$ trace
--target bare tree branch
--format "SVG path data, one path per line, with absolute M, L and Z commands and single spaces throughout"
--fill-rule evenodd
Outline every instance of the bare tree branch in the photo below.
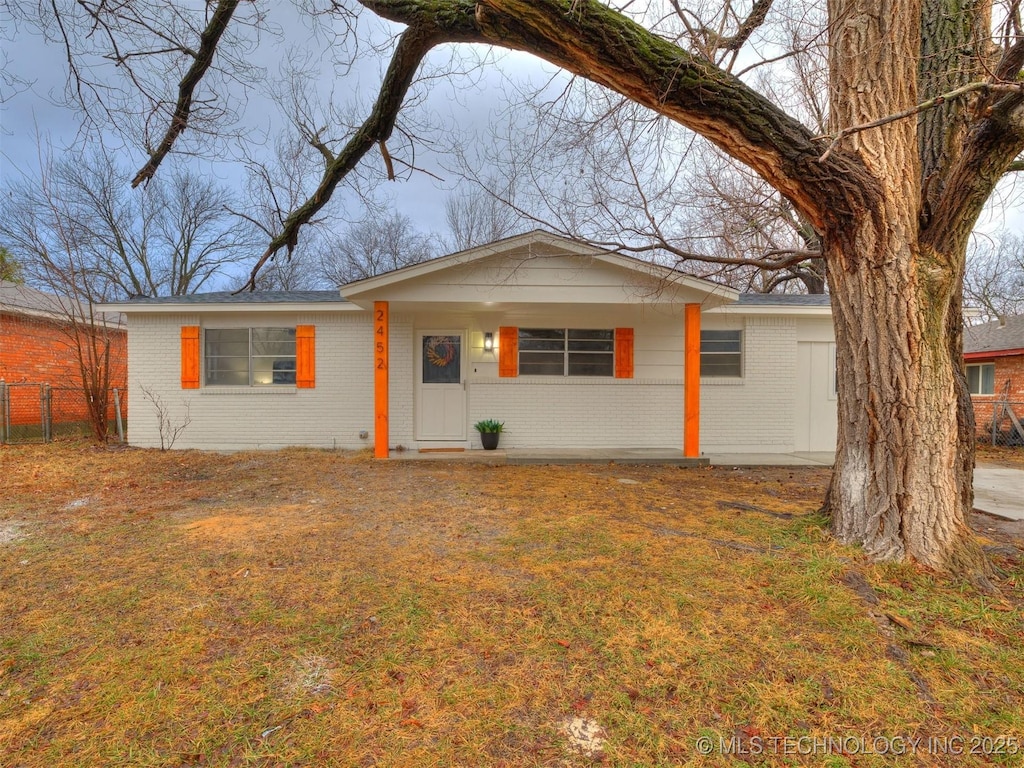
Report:
M 280 234 L 273 239 L 252 269 L 249 280 L 240 290 L 255 290 L 255 278 L 262 265 L 283 247 L 290 252 L 297 246 L 299 230 L 328 202 L 335 187 L 356 165 L 373 146 L 383 144 L 390 136 L 403 100 L 424 57 L 434 46 L 452 39 L 438 28 L 409 27 L 400 37 L 381 86 L 377 100 L 370 115 L 328 166 L 317 189 L 309 199 L 289 216 Z
M 132 182 L 133 188 L 152 178 L 160 164 L 170 151 L 178 137 L 188 126 L 195 90 L 211 65 L 219 42 L 232 16 L 239 4 L 240 0 L 219 0 L 217 6 L 200 38 L 200 45 L 192 65 L 180 83 L 177 103 L 164 137 L 156 149 L 151 153 L 149 161 L 138 171 Z

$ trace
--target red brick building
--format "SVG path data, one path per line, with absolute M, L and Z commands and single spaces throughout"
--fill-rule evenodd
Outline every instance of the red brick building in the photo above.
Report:
M 1024 426 L 1024 316 L 1013 316 L 989 323 L 966 327 L 964 337 L 964 355 L 969 386 L 974 404 L 977 430 L 981 439 L 992 439 L 994 421 L 997 442 L 1005 440 L 1014 444 L 1024 444 L 1024 435 L 1017 430 L 1010 413 Z
M 37 422 L 39 394 L 35 387 L 47 385 L 57 391 L 60 408 L 53 418 L 71 421 L 85 420 L 87 416 L 82 371 L 83 362 L 87 370 L 96 366 L 97 352 L 102 360 L 104 348 L 109 344 L 109 386 L 124 391 L 126 384 L 126 335 L 118 317 L 105 316 L 95 323 L 88 322 L 89 315 L 73 300 L 46 293 L 21 285 L 0 281 L 0 381 L 7 385 L 9 419 L 12 424 Z

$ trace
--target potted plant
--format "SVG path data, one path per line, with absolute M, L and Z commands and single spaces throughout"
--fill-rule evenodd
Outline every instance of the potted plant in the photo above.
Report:
M 493 450 L 497 448 L 500 435 L 503 429 L 504 423 L 493 419 L 489 419 L 478 421 L 473 427 L 479 432 L 482 445 L 485 450 Z

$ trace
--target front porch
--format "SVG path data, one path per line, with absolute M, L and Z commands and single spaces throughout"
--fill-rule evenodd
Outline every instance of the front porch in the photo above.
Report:
M 590 448 L 552 449 L 500 448 L 492 451 L 479 450 L 449 451 L 390 451 L 390 458 L 396 460 L 449 461 L 479 463 L 497 466 L 506 465 L 553 464 L 609 464 L 670 465 L 682 467 L 719 466 L 809 466 L 832 467 L 835 452 L 752 453 L 713 453 L 695 457 L 686 457 L 681 449 L 661 448 Z

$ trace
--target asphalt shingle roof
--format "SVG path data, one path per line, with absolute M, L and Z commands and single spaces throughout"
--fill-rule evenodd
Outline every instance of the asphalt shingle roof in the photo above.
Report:
M 1024 316 L 1011 316 L 1004 319 L 1006 324 L 1002 325 L 997 321 L 978 325 L 966 326 L 964 334 L 964 353 L 992 352 L 1015 349 L 1024 349 Z
M 0 281 L 0 310 L 21 314 L 40 314 L 64 317 L 68 311 L 79 312 L 77 302 L 51 294 L 36 290 L 27 286 L 6 281 Z
M 798 294 L 778 294 L 744 293 L 739 296 L 738 304 L 748 306 L 830 306 L 830 297 L 826 294 L 816 294 L 812 295 Z

